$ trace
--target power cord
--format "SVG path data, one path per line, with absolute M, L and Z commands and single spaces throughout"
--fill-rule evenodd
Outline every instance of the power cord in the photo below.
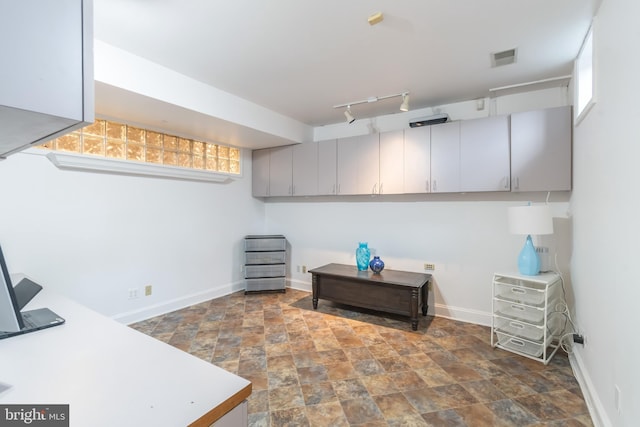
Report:
M 557 314 L 564 317 L 565 321 L 558 339 L 558 344 L 562 350 L 569 354 L 573 353 L 573 343 L 577 343 L 584 344 L 584 337 L 577 332 L 577 329 L 571 317 L 570 311 L 566 302 L 566 297 L 565 282 L 563 276 L 558 267 L 557 253 L 556 251 L 554 259 L 556 270 L 554 273 L 558 274 L 560 279 L 563 296 L 563 302 L 556 304 L 553 311 L 548 315 Z M 568 330 L 568 325 L 571 328 Z

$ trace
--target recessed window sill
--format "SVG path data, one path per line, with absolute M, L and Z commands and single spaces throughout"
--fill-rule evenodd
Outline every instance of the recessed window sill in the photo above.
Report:
M 121 175 L 154 177 L 204 182 L 226 183 L 241 176 L 200 170 L 147 163 L 120 160 L 95 156 L 73 154 L 56 151 L 47 151 L 39 149 L 28 150 L 33 154 L 44 154 L 58 169 L 117 174 Z

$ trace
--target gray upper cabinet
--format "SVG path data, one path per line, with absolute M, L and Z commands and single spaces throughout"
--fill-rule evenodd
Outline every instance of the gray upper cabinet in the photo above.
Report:
M 270 158 L 270 149 L 252 150 L 252 193 L 254 197 L 265 197 L 269 196 L 269 180 Z
M 94 121 L 93 38 L 93 9 L 91 0 L 60 0 L 44 2 L 36 0 L 3 1 L 0 16 L 0 37 L 3 41 L 0 47 L 0 56 L 3 62 L 0 68 L 0 80 L 2 87 L 0 94 L 0 157 L 40 144 L 90 123 Z
M 404 130 L 380 133 L 379 138 L 379 181 L 378 194 L 402 194 L 404 191 Z
M 292 146 L 286 146 L 282 147 L 275 147 L 270 149 L 269 185 L 269 196 L 291 196 L 293 192 L 292 175 L 292 154 L 293 150 Z
M 527 191 L 562 191 L 571 189 L 571 149 L 572 131 L 571 106 L 553 108 L 511 114 L 511 185 L 512 191 L 520 192 Z
M 404 184 L 403 193 L 426 193 L 430 192 L 430 179 L 431 173 L 430 164 L 431 126 L 425 126 L 423 127 L 409 128 L 404 131 Z
M 431 192 L 435 193 L 450 192 L 460 192 L 460 121 L 455 121 L 431 126 Z
M 572 135 L 571 106 L 460 121 L 394 131 L 253 151 L 253 194 L 257 197 L 280 196 L 348 195 L 528 191 L 565 191 L 571 189 L 571 143 Z
M 509 123 L 509 116 L 493 116 L 491 117 L 461 121 L 460 126 L 460 191 L 466 192 L 499 191 L 510 191 Z
M 319 142 L 317 143 L 318 147 L 318 195 L 335 195 L 337 190 L 337 141 L 334 139 Z
M 300 196 L 318 195 L 318 144 L 314 143 L 303 143 L 292 146 L 292 183 L 293 187 L 291 195 Z
M 378 194 L 379 170 L 379 138 L 377 134 L 345 138 L 337 140 L 337 194 L 346 195 L 369 194 Z

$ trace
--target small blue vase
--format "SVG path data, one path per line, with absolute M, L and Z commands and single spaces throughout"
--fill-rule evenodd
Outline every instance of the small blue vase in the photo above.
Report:
M 371 269 L 375 274 L 379 274 L 384 268 L 384 263 L 380 258 L 379 256 L 374 256 L 374 258 L 370 261 L 369 266 Z
M 370 255 L 370 251 L 368 247 L 368 242 L 359 242 L 359 246 L 356 250 L 356 261 L 357 267 L 359 271 L 367 271 L 369 266 Z

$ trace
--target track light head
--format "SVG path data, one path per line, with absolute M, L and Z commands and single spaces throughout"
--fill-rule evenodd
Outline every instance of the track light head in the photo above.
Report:
M 400 111 L 406 112 L 409 111 L 409 94 L 407 93 L 402 93 L 403 101 L 400 107 Z
M 353 123 L 355 120 L 356 119 L 352 116 L 350 108 L 350 104 L 345 111 L 344 114 L 349 124 Z

